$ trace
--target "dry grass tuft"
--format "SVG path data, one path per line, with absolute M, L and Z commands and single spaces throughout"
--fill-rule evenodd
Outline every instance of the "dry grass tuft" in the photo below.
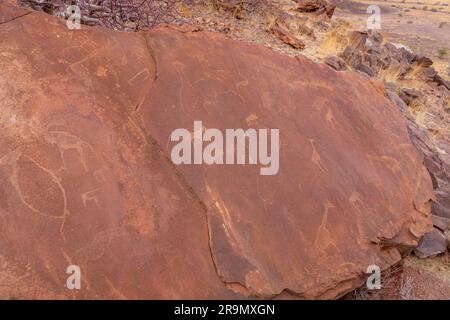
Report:
M 330 55 L 338 55 L 343 52 L 343 51 L 347 46 L 350 42 L 349 36 L 349 32 L 350 28 L 348 24 L 340 24 L 340 25 L 328 32 L 324 38 L 319 47 L 320 52 L 323 57 Z

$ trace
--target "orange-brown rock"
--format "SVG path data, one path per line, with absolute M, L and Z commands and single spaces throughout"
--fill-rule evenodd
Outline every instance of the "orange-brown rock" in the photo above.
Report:
M 1 5 L 9 17 L 0 29 L 0 298 L 228 298 L 263 297 L 336 298 L 362 284 L 366 268 L 374 263 L 384 269 L 399 261 L 401 250 L 417 245 L 419 238 L 431 228 L 429 201 L 433 196 L 430 178 L 407 135 L 404 120 L 395 106 L 389 102 L 381 85 L 355 73 L 338 72 L 303 58 L 290 58 L 258 46 L 230 40 L 218 34 L 161 27 L 146 33 L 117 33 L 97 28 L 68 31 L 63 21 L 39 13 L 24 14 L 17 7 Z M 277 175 L 261 176 L 256 165 L 173 165 L 170 159 L 170 133 L 177 128 L 192 128 L 193 120 L 201 120 L 207 128 L 280 128 L 280 169 Z M 69 290 L 66 286 L 68 265 L 79 265 L 82 276 L 82 290 Z

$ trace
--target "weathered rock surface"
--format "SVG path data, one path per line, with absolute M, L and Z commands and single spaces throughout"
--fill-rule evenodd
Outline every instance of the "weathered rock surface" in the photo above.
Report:
M 444 233 L 444 235 L 447 241 L 447 250 L 450 250 L 450 230 L 446 230 Z
M 439 254 L 444 253 L 447 249 L 447 240 L 445 236 L 441 232 L 436 229 L 432 229 L 434 230 L 424 235 L 422 240 L 420 244 L 413 252 L 420 258 L 427 258 L 436 256 Z
M 8 1 L 4 1 L 0 2 L 0 24 L 6 23 L 18 18 L 19 18 L 30 13 L 30 11 L 24 8 L 16 7 L 18 6 L 13 5 L 11 0 L 6 0 Z
M 422 154 L 424 159 L 424 163 L 431 176 L 436 195 L 436 200 L 432 205 L 433 215 L 450 219 L 450 134 L 448 126 L 450 119 L 450 115 L 442 106 L 441 101 L 427 103 L 427 122 L 422 126 L 416 123 L 416 119 L 409 111 L 405 102 L 395 93 L 389 92 L 390 99 L 395 102 L 404 115 L 408 120 L 408 130 L 411 141 Z M 449 93 L 444 91 L 442 100 L 448 99 Z M 405 101 L 412 102 L 411 97 L 404 94 Z M 421 93 L 419 97 L 423 98 Z
M 376 76 L 377 72 L 371 65 L 370 60 L 371 56 L 367 54 L 364 54 L 351 45 L 349 45 L 342 54 L 342 59 L 356 70 L 363 72 L 371 77 Z
M 362 71 L 372 77 L 380 74 L 390 72 L 396 79 L 403 79 L 409 72 L 417 72 L 424 81 L 433 82 L 448 89 L 448 81 L 439 76 L 438 73 L 430 66 L 434 63 L 427 57 L 415 54 L 409 49 L 402 45 L 388 42 L 384 44 L 382 35 L 378 32 L 353 31 L 348 34 L 348 44 L 340 56 L 352 67 L 356 70 Z
M 19 18 L 20 9 L 2 6 L 11 19 L 0 25 L 0 239 L 0 298 L 225 298 L 264 297 L 336 298 L 362 284 L 367 266 L 376 264 L 385 269 L 400 260 L 400 251 L 417 245 L 422 235 L 431 229 L 429 201 L 433 196 L 431 180 L 418 153 L 409 140 L 402 115 L 387 98 L 383 85 L 351 72 L 341 73 L 303 58 L 289 58 L 258 46 L 232 41 L 218 34 L 162 27 L 147 33 L 116 33 L 98 28 L 69 31 L 62 22 L 43 14 L 33 13 Z M 192 128 L 193 120 L 201 120 L 207 128 L 280 128 L 280 172 L 273 176 L 260 176 L 257 166 L 188 165 L 176 167 L 170 161 L 170 133 L 177 128 Z M 80 266 L 82 273 L 82 290 L 68 290 L 66 268 L 73 264 Z
M 408 131 L 411 140 L 423 156 L 425 165 L 431 175 L 436 195 L 436 200 L 432 206 L 433 215 L 450 218 L 450 113 L 449 104 L 450 94 L 448 81 L 442 78 L 432 66 L 433 62 L 430 58 L 415 54 L 405 46 L 388 42 L 384 44 L 381 34 L 377 32 L 371 32 L 351 31 L 348 36 L 348 44 L 339 56 L 351 67 L 372 77 L 378 76 L 386 82 L 390 98 L 397 105 L 408 120 Z
M 405 101 L 406 104 L 409 105 L 415 100 L 419 99 L 423 96 L 421 92 L 415 89 L 409 88 L 403 88 L 399 93 L 399 94 L 403 101 Z
M 417 90 L 412 90 L 405 88 L 401 89 L 399 92 L 405 102 L 414 105 L 415 101 L 422 105 L 426 105 L 425 120 L 421 115 L 412 115 L 400 102 L 396 102 L 408 120 L 408 130 L 412 142 L 423 155 L 424 159 L 424 163 L 431 175 L 436 196 L 436 200 L 432 205 L 432 211 L 434 215 L 445 218 L 450 219 L 450 133 L 449 129 L 450 117 L 448 102 L 450 97 L 450 92 L 442 86 L 438 86 L 425 94 Z
M 388 96 L 391 101 L 394 102 L 399 109 L 405 117 L 407 119 L 410 121 L 413 121 L 407 105 L 403 99 L 393 91 L 387 90 Z

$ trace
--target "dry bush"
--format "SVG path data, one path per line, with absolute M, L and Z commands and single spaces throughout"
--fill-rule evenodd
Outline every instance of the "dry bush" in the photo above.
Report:
M 402 280 L 403 268 L 403 264 L 397 264 L 388 269 L 382 272 L 381 283 L 381 289 L 377 290 L 371 290 L 367 288 L 366 284 L 355 290 L 346 295 L 343 299 L 350 300 L 376 300 L 383 299 L 383 297 L 394 297 L 398 295 L 398 281 Z M 409 291 L 405 290 L 404 294 L 409 294 Z
M 18 0 L 19 4 L 27 6 L 33 9 L 46 12 L 50 14 L 67 18 L 70 15 L 66 11 L 69 5 L 76 5 L 80 8 L 81 14 L 81 22 L 90 25 L 100 25 L 114 30 L 131 31 L 135 31 L 149 28 L 162 23 L 173 23 L 177 21 L 176 10 L 176 4 L 188 2 L 190 0 L 98 0 Z
M 393 68 L 381 69 L 379 72 L 378 77 L 384 81 L 385 82 L 390 82 L 395 83 L 400 79 L 403 72 L 401 69 L 402 68 L 391 67 Z
M 350 27 L 347 23 L 342 23 L 335 28 L 331 29 L 326 35 L 324 39 L 320 45 L 320 49 L 323 56 L 334 55 L 338 55 L 343 52 L 343 51 L 347 46 L 350 42 L 349 35 L 349 31 Z

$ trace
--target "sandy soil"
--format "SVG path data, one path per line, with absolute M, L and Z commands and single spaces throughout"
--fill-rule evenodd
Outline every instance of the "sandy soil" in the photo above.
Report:
M 403 260 L 403 264 L 393 268 L 389 274 L 382 275 L 382 288 L 379 290 L 369 290 L 362 288 L 351 293 L 344 299 L 369 300 L 447 300 L 450 296 L 450 266 L 448 256 L 440 256 L 429 259 L 419 259 L 414 256 L 411 256 Z

